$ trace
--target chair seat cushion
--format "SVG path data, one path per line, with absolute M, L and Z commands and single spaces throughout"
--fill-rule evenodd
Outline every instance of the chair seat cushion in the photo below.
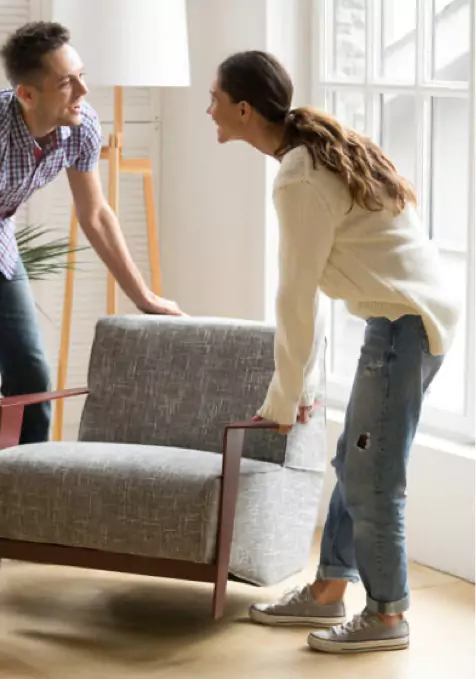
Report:
M 107 551 L 208 563 L 214 561 L 222 459 L 219 454 L 195 450 L 147 445 L 81 442 L 48 442 L 39 444 L 23 445 L 4 450 L 0 453 L 0 538 L 96 549 Z M 279 465 L 248 459 L 241 459 L 240 491 L 247 478 L 265 474 L 279 474 L 284 471 Z

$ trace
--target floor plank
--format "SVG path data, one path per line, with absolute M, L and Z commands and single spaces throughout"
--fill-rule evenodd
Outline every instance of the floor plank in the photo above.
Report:
M 210 619 L 211 587 L 205 584 L 195 584 L 116 574 L 7 562 L 2 565 L 0 583 L 0 679 L 156 679 L 183 679 L 187 677 L 213 679 L 241 679 L 248 675 L 268 679 L 331 677 L 335 679 L 371 679 L 384 676 L 388 679 L 449 679 L 458 664 L 457 679 L 474 679 L 474 588 L 471 584 L 418 565 L 411 565 L 412 608 L 409 614 L 412 636 L 411 647 L 406 651 L 342 657 L 317 654 L 306 648 L 307 629 L 271 629 L 247 623 L 246 614 L 250 602 L 271 600 L 293 585 L 313 578 L 316 549 L 307 571 L 278 587 L 261 589 L 230 583 L 226 620 L 216 624 Z M 350 614 L 359 611 L 366 599 L 360 584 L 349 587 L 347 601 Z

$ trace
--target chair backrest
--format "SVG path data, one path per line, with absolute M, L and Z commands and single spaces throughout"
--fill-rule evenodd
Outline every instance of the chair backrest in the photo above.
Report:
M 150 316 L 116 316 L 103 319 L 97 323 L 90 362 L 88 385 L 90 390 L 82 415 L 79 436 L 80 440 L 149 444 L 218 452 L 222 450 L 223 430 L 228 423 L 254 415 L 263 402 L 274 368 L 273 352 L 274 327 L 260 323 L 221 319 L 181 318 Z M 253 431 L 246 434 L 244 456 L 285 465 L 294 446 L 298 457 L 302 457 L 302 440 L 290 445 L 297 435 L 285 437 L 273 432 Z

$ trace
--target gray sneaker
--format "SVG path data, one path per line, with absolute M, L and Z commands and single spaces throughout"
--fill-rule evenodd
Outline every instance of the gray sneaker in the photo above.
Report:
M 328 627 L 340 624 L 345 621 L 346 617 L 345 607 L 343 602 L 327 605 L 321 605 L 316 603 L 308 585 L 304 587 L 295 589 L 285 595 L 277 604 L 253 604 L 249 610 L 249 617 L 255 622 L 268 625 L 300 625 L 322 627 Z
M 403 620 L 393 628 L 384 624 L 378 616 L 365 609 L 362 613 L 357 615 L 346 624 L 335 627 L 329 630 L 317 631 L 310 634 L 308 638 L 308 643 L 311 648 L 318 651 L 332 653 L 339 653 L 406 649 L 409 645 L 409 626 L 407 621 Z

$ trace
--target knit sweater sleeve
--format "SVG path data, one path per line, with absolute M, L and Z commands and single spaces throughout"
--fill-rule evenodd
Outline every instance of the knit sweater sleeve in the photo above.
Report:
M 317 187 L 305 178 L 276 187 L 274 198 L 279 224 L 279 280 L 276 304 L 275 369 L 264 404 L 259 411 L 259 415 L 282 425 L 291 425 L 296 422 L 298 405 L 308 405 L 312 395 L 307 392 L 307 378 L 313 373 L 318 344 L 323 337 L 316 336 L 323 330 L 319 321 L 319 285 L 334 242 L 334 227 L 332 217 L 325 201 L 319 194 Z

